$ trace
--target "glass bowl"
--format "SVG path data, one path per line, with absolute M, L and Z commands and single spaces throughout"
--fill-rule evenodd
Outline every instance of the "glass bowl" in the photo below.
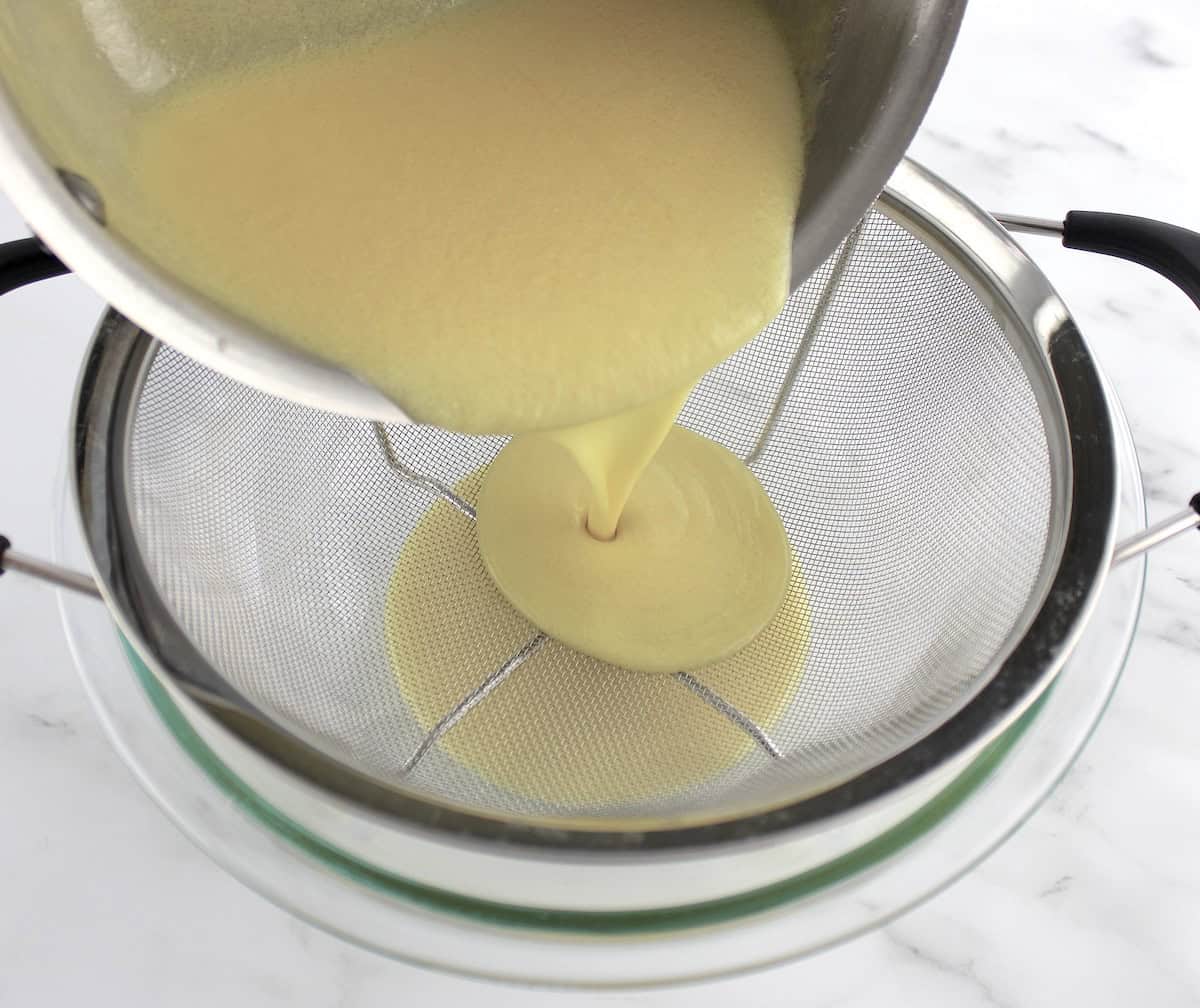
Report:
M 764 843 L 753 854 L 754 870 L 712 855 L 665 854 L 661 864 L 601 866 L 600 886 L 624 887 L 621 910 L 608 910 L 567 858 L 558 866 L 529 866 L 530 906 L 492 899 L 489 872 L 513 871 L 513 862 L 498 857 L 494 864 L 433 835 L 407 832 L 348 806 L 269 763 L 223 731 L 151 674 L 119 634 L 102 605 L 60 592 L 62 619 L 81 678 L 113 744 L 152 797 L 195 843 L 232 874 L 277 904 L 319 927 L 390 956 L 440 969 L 503 981 L 578 987 L 636 987 L 695 980 L 759 968 L 812 953 L 878 926 L 939 891 L 981 860 L 1027 819 L 1063 775 L 1090 736 L 1119 678 L 1137 624 L 1146 563 L 1140 558 L 1113 571 L 1080 641 L 1050 692 L 988 748 L 880 804 L 785 842 Z M 1119 536 L 1144 526 L 1144 501 L 1135 451 L 1119 404 L 1107 383 L 1121 480 Z M 64 564 L 88 565 L 76 515 L 63 495 L 58 554 Z M 628 890 L 645 882 L 647 871 L 661 877 L 644 904 L 628 910 Z M 429 882 L 461 864 L 463 883 L 452 891 Z M 701 880 L 662 899 L 662 877 Z M 553 910 L 539 907 L 537 893 L 554 887 Z

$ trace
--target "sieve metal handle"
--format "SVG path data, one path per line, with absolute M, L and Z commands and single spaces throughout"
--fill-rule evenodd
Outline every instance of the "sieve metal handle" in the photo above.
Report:
M 11 544 L 7 537 L 0 535 L 0 576 L 11 570 L 50 584 L 96 598 L 102 597 L 94 579 L 88 575 L 11 549 Z
M 1112 558 L 1112 565 L 1116 566 L 1141 555 L 1160 544 L 1193 529 L 1200 529 L 1200 492 L 1192 498 L 1188 508 L 1151 526 L 1117 545 Z
M 1010 231 L 1043 236 L 1058 236 L 1065 248 L 1099 253 L 1127 260 L 1150 268 L 1174 284 L 1200 309 L 1200 233 L 1152 219 L 1112 213 L 1088 211 L 1070 211 L 1062 221 L 1017 215 L 998 214 L 995 218 Z M 1112 562 L 1114 566 L 1139 556 L 1158 545 L 1186 532 L 1200 527 L 1200 493 L 1196 493 L 1185 509 L 1119 544 L 1114 551 Z
M 0 244 L 0 296 L 30 284 L 69 273 L 70 269 L 55 256 L 35 236 Z M 12 550 L 10 539 L 0 534 L 0 576 L 10 569 L 61 587 L 97 598 L 101 597 L 95 580 L 88 575 Z

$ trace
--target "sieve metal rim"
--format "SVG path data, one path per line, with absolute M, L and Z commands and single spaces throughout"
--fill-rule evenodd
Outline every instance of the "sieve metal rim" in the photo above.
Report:
M 1069 501 L 1058 565 L 1025 632 L 990 680 L 955 715 L 913 746 L 842 783 L 787 805 L 715 822 L 624 831 L 514 822 L 440 803 L 382 783 L 283 730 L 237 693 L 203 659 L 174 621 L 140 561 L 126 492 L 132 419 L 141 385 L 158 343 L 152 336 L 110 311 L 95 334 L 76 394 L 72 474 L 89 550 L 107 602 L 118 624 L 156 675 L 168 678 L 211 717 L 263 754 L 341 798 L 413 826 L 469 841 L 488 840 L 563 850 L 643 851 L 738 842 L 826 820 L 893 793 L 954 757 L 991 741 L 1013 723 L 1046 689 L 1069 654 L 1099 592 L 1113 545 L 1117 499 L 1115 444 L 1102 383 L 1078 328 L 1040 270 L 989 216 L 935 176 L 909 161 L 901 165 L 877 207 L 934 249 L 1006 323 L 1031 336 L 1056 390 L 1070 464 L 1062 499 Z

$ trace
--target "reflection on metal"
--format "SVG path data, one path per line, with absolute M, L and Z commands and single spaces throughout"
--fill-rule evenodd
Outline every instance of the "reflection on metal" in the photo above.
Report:
M 102 225 L 107 224 L 106 209 L 103 198 L 92 182 L 83 176 L 69 170 L 61 168 L 56 171 L 64 185 L 76 200 L 89 214 L 95 220 Z
M 996 214 L 995 219 L 1011 232 L 1043 236 L 1062 237 L 1064 230 L 1064 221 L 1032 217 L 1020 215 Z

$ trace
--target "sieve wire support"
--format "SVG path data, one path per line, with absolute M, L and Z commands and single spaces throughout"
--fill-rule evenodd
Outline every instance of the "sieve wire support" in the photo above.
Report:
M 547 635 L 539 632 L 484 679 L 429 730 L 412 755 L 401 768 L 400 776 L 409 776 L 440 739 L 497 689 L 547 642 Z M 374 421 L 371 426 L 388 466 L 403 480 L 444 500 L 472 523 L 476 518 L 475 508 L 448 486 L 404 463 L 392 445 L 387 428 Z M 672 677 L 684 686 L 692 696 L 697 697 L 751 738 L 757 746 L 774 758 L 779 758 L 780 753 L 766 731 L 745 714 L 691 674 L 680 671 Z
M 842 280 L 855 254 L 866 222 L 864 217 L 854 227 L 835 253 L 832 268 L 823 284 L 810 320 L 798 341 L 795 352 L 780 383 L 779 390 L 773 401 L 768 415 L 754 443 L 741 458 L 751 469 L 764 451 L 784 411 L 788 398 L 792 393 L 799 378 L 809 351 L 814 344 Z

